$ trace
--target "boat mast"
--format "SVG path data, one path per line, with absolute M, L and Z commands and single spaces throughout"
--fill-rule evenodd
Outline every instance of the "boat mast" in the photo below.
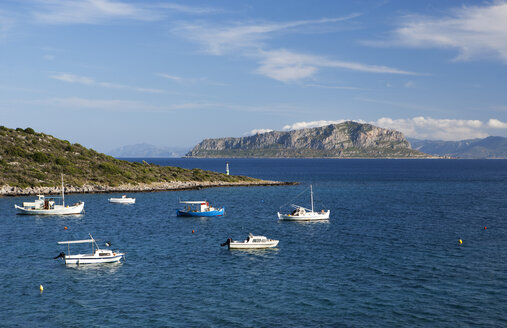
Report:
M 313 192 L 312 185 L 310 185 L 311 193 L 311 211 L 314 212 L 313 196 Z
M 62 188 L 62 204 L 65 208 L 64 195 L 64 186 L 63 177 L 63 173 L 61 174 Z

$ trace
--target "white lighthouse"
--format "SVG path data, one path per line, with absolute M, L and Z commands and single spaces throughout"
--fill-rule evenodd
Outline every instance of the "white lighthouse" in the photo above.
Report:
M 226 175 L 229 175 L 229 162 L 226 162 Z

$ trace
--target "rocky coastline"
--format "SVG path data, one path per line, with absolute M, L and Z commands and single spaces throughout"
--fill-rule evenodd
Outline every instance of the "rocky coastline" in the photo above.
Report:
M 293 185 L 297 182 L 285 182 L 277 181 L 261 180 L 259 181 L 227 182 L 219 181 L 188 181 L 182 182 L 178 181 L 168 182 L 159 182 L 148 184 L 143 183 L 139 184 L 126 184 L 115 186 L 93 185 L 84 185 L 79 187 L 71 186 L 65 186 L 65 194 L 80 193 L 103 193 L 126 192 L 153 192 L 164 191 L 187 190 L 216 187 L 259 186 L 272 186 Z M 42 195 L 57 194 L 61 193 L 61 187 L 28 187 L 26 188 L 14 187 L 7 185 L 0 186 L 0 196 L 22 196 L 44 194 Z

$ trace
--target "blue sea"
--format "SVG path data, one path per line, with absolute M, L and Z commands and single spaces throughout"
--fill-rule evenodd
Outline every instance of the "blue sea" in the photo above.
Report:
M 265 179 L 301 182 L 293 186 L 214 188 L 195 190 L 128 194 L 136 198 L 136 205 L 109 204 L 107 198 L 121 194 L 66 194 L 68 202 L 85 201 L 85 215 L 63 217 L 36 217 L 15 215 L 14 205 L 35 197 L 0 197 L 0 327 L 376 327 L 507 327 L 507 160 L 367 160 L 301 159 L 147 159 L 153 163 L 225 172 L 225 161 L 230 163 L 231 174 L 252 176 Z M 88 232 L 102 244 L 110 240 L 113 248 L 126 252 L 126 261 L 120 264 L 67 267 L 53 257 L 65 250 L 56 241 L 88 238 Z M 313 185 L 316 209 L 331 209 L 330 222 L 309 223 L 277 222 L 276 211 L 288 211 L 287 204 L 310 206 L 309 184 Z M 207 200 L 214 205 L 226 207 L 226 216 L 213 218 L 176 218 L 179 200 Z M 231 251 L 219 245 L 229 237 L 242 241 L 249 232 L 281 240 L 276 249 L 253 251 Z M 88 251 L 88 247 L 78 246 L 70 250 Z

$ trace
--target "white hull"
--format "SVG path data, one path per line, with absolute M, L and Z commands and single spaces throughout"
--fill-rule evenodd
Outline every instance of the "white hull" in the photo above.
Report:
M 68 206 L 56 205 L 51 209 L 32 209 L 28 208 L 28 209 L 15 205 L 15 208 L 18 210 L 19 214 L 34 215 L 62 215 L 79 214 L 83 212 L 84 206 L 84 202 L 82 202 L 77 205 L 73 206 Z
M 278 240 L 272 240 L 267 242 L 261 243 L 250 243 L 233 241 L 229 243 L 229 249 L 257 249 L 272 248 L 277 246 L 279 242 Z
M 322 213 L 323 212 L 307 212 L 303 215 L 294 215 L 277 213 L 279 220 L 288 221 L 314 221 L 329 220 L 330 214 L 330 210 L 327 211 Z
M 109 201 L 111 203 L 128 204 L 133 204 L 135 203 L 135 199 L 133 198 L 110 198 Z
M 68 255 L 65 256 L 65 264 L 70 265 L 93 264 L 106 263 L 110 263 L 119 262 L 123 258 L 124 254 L 123 253 L 119 253 L 114 256 L 97 257 L 92 254 Z

